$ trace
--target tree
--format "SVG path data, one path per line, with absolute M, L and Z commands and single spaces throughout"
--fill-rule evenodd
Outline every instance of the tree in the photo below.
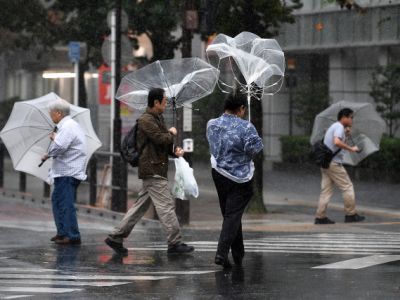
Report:
M 302 6 L 299 0 L 293 0 L 289 6 L 286 1 L 276 0 L 225 0 L 217 2 L 216 11 L 215 28 L 217 32 L 222 32 L 230 36 L 235 36 L 243 31 L 249 31 L 258 35 L 263 38 L 270 38 L 277 35 L 280 27 L 283 23 L 293 23 L 294 19 L 292 12 Z M 261 213 L 266 211 L 263 201 L 263 155 L 262 153 L 253 159 L 256 167 L 254 178 L 255 183 L 254 188 L 254 195 L 249 206 L 249 211 Z M 261 137 L 262 135 L 263 119 L 262 102 L 254 99 L 251 99 L 252 121 Z
M 385 121 L 389 129 L 389 136 L 393 138 L 400 126 L 400 109 L 399 105 L 400 101 L 400 65 L 389 65 L 384 67 L 378 67 L 372 75 L 371 90 L 370 94 L 378 106 L 375 107 Z
M 327 91 L 328 88 L 327 83 L 320 82 L 316 83 L 304 85 L 298 88 L 296 95 L 293 102 L 293 106 L 296 112 L 296 116 L 295 119 L 296 123 L 299 127 L 304 128 L 306 134 L 311 135 L 312 130 L 314 121 L 316 115 L 328 107 L 330 100 Z

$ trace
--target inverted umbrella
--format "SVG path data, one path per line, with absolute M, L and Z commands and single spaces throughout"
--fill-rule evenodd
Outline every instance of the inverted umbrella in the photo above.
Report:
M 49 115 L 48 107 L 51 102 L 62 98 L 54 93 L 50 93 L 46 95 L 33 100 L 17 102 L 14 105 L 10 116 L 5 126 L 0 133 L 0 136 L 4 143 L 10 155 L 15 170 L 25 172 L 35 176 L 45 181 L 48 181 L 48 171 L 51 167 L 52 159 L 47 160 L 42 167 L 38 167 L 42 156 L 47 152 L 50 142 L 49 135 L 54 130 L 55 126 Z M 81 127 L 87 139 L 87 149 L 88 159 L 102 145 L 94 130 L 91 121 L 89 109 L 79 107 L 74 105 L 70 105 L 70 115 Z M 88 162 L 86 161 L 85 169 Z
M 280 89 L 283 82 L 285 66 L 285 60 L 283 51 L 275 39 L 264 39 L 250 32 L 243 32 L 233 38 L 223 34 L 218 34 L 211 44 L 206 49 L 207 56 L 210 63 L 221 71 L 218 85 L 221 90 L 228 93 L 238 88 L 243 93 L 247 94 L 248 101 L 249 105 L 251 97 L 261 100 L 262 96 L 268 94 L 276 94 Z
M 386 125 L 384 121 L 379 115 L 372 104 L 368 103 L 359 103 L 344 101 L 340 101 L 335 103 L 317 115 L 314 121 L 313 129 L 310 141 L 312 145 L 324 137 L 326 131 L 333 123 L 337 121 L 337 116 L 340 110 L 344 108 L 349 108 L 354 111 L 354 115 L 351 138 L 348 142 L 349 144 L 358 146 L 361 150 L 359 153 L 356 153 L 345 151 L 344 162 L 346 164 L 355 166 L 362 160 L 371 154 L 379 150 L 380 141 L 382 136 L 386 129 Z
M 198 58 L 180 58 L 182 59 L 159 60 L 135 71 L 128 74 L 122 79 L 116 94 L 116 98 L 127 105 L 139 110 L 144 110 L 147 106 L 147 98 L 149 90 L 153 88 L 164 88 L 167 98 L 171 99 L 170 104 L 175 108 L 180 107 L 193 102 L 212 93 L 217 82 L 219 71 L 208 63 Z

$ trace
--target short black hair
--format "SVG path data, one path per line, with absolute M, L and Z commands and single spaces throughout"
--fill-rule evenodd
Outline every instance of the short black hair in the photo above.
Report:
M 340 110 L 338 114 L 337 119 L 339 121 L 344 117 L 348 117 L 352 116 L 354 112 L 349 108 L 344 108 Z
M 153 88 L 149 90 L 148 97 L 148 107 L 152 108 L 154 105 L 154 103 L 157 99 L 160 103 L 161 102 L 164 96 L 165 90 L 161 88 Z
M 230 93 L 225 99 L 224 106 L 224 110 L 228 110 L 233 112 L 237 112 L 242 106 L 247 107 L 248 105 L 246 95 L 243 94 L 239 92 L 234 92 L 236 93 Z

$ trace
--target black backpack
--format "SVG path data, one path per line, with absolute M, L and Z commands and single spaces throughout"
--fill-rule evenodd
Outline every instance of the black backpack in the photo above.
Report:
M 123 140 L 122 140 L 120 152 L 123 160 L 128 163 L 133 167 L 137 167 L 139 162 L 139 158 L 140 154 L 137 148 L 137 144 L 136 140 L 137 138 L 138 124 L 136 121 L 136 123 L 130 130 Z

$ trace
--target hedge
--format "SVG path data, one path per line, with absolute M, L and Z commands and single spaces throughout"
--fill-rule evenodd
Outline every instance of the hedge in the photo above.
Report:
M 393 138 L 385 137 L 381 140 L 380 151 L 376 152 L 365 159 L 356 167 L 354 169 L 358 172 L 361 179 L 382 179 L 396 182 L 400 182 L 400 138 Z M 313 164 L 309 154 L 310 152 L 309 136 L 282 136 L 280 139 L 281 143 L 282 157 L 282 162 L 286 164 Z

